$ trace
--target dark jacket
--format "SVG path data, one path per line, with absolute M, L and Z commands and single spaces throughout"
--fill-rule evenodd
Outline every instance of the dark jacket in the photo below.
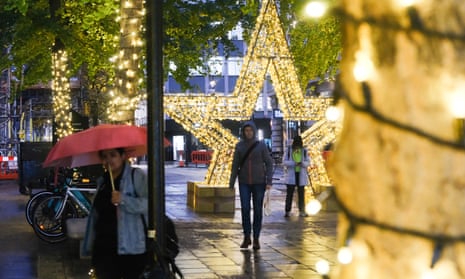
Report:
M 230 175 L 229 187 L 233 189 L 237 176 L 239 179 L 239 184 L 260 184 L 264 183 L 267 185 L 272 185 L 273 162 L 268 149 L 265 143 L 260 141 L 254 148 L 247 158 L 242 166 L 239 166 L 249 147 L 256 141 L 257 130 L 255 124 L 251 121 L 249 121 L 244 123 L 241 130 L 241 141 L 236 144 L 232 165 L 231 176 Z M 254 138 L 251 140 L 246 140 L 244 133 L 244 127 L 251 126 L 254 131 Z

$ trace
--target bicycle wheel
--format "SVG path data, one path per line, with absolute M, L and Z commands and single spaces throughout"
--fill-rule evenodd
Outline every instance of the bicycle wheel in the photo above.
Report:
M 26 205 L 25 212 L 26 219 L 29 224 L 32 225 L 32 216 L 34 207 L 36 206 L 38 202 L 46 198 L 54 195 L 54 193 L 50 191 L 40 191 L 33 195 L 29 200 Z
M 56 243 L 61 242 L 67 239 L 66 230 L 66 219 L 71 218 L 76 218 L 78 215 L 76 208 L 69 200 L 65 201 L 63 196 L 56 195 L 44 199 L 37 204 L 32 215 L 33 225 L 34 231 L 39 238 L 49 243 Z M 62 213 L 59 215 L 60 209 Z

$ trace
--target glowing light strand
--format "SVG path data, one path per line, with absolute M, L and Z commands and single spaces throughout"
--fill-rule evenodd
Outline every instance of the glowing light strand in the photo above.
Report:
M 325 122 L 325 111 L 333 102 L 333 98 L 325 98 L 305 97 L 300 87 L 295 69 L 279 19 L 275 2 L 271 0 L 262 2 L 263 3 L 241 71 L 233 93 L 229 96 L 178 94 L 164 95 L 164 112 L 190 132 L 204 144 L 215 149 L 213 157 L 207 173 L 206 183 L 212 185 L 227 185 L 232 161 L 232 152 L 238 139 L 228 130 L 223 128 L 219 120 L 229 119 L 240 120 L 249 119 L 252 114 L 267 72 L 269 73 L 275 87 L 275 91 L 285 119 L 292 120 L 315 120 Z M 318 171 L 324 179 L 328 181 L 321 152 L 318 148 L 322 147 L 336 138 L 334 134 L 337 130 L 333 127 L 334 123 L 326 123 L 324 131 L 319 131 L 317 127 L 307 132 L 304 140 L 315 155 L 315 161 L 318 166 Z M 332 136 L 324 135 L 331 132 Z
M 438 145 L 441 145 L 458 150 L 465 151 L 465 143 L 460 141 L 452 140 L 445 139 L 435 135 L 427 132 L 416 127 L 408 124 L 399 122 L 383 114 L 374 108 L 372 106 L 370 98 L 371 94 L 371 90 L 367 82 L 361 82 L 361 89 L 363 93 L 364 91 L 365 104 L 358 104 L 352 100 L 348 94 L 346 94 L 344 89 L 340 88 L 337 93 L 339 97 L 345 100 L 350 107 L 356 111 L 365 113 L 380 122 L 384 124 L 409 133 L 414 134 L 427 140 Z
M 345 205 L 338 196 L 337 191 L 333 193 L 335 201 L 338 205 L 340 211 L 346 216 L 350 223 L 350 230 L 356 230 L 357 226 L 363 225 L 375 227 L 379 229 L 389 231 L 400 234 L 404 234 L 425 239 L 431 240 L 434 245 L 432 258 L 431 265 L 432 268 L 436 264 L 440 257 L 445 246 L 450 245 L 457 242 L 465 242 L 465 235 L 456 235 L 452 236 L 444 234 L 436 233 L 431 233 L 413 229 L 408 228 L 404 228 L 392 225 L 375 220 L 362 216 L 356 215 L 347 207 Z
M 120 50 L 115 60 L 115 74 L 114 88 L 112 92 L 115 96 L 110 102 L 107 112 L 110 120 L 116 122 L 129 121 L 133 121 L 133 112 L 146 95 L 139 92 L 140 88 L 139 85 L 141 82 L 140 75 L 141 71 L 140 66 L 140 61 L 145 58 L 140 55 L 144 43 L 140 35 L 143 31 L 144 26 L 143 21 L 145 13 L 143 6 L 144 1 L 139 1 L 121 0 L 120 7 L 117 12 L 118 16 L 115 21 L 120 22 L 120 34 L 119 38 L 120 46 Z
M 66 136 L 72 134 L 72 127 L 70 113 L 71 106 L 70 87 L 69 81 L 67 75 L 68 74 L 67 65 L 68 60 L 66 51 L 62 50 L 52 53 L 52 77 L 53 75 L 52 84 L 53 102 L 54 120 L 56 124 L 56 131 L 55 133 L 58 139 Z

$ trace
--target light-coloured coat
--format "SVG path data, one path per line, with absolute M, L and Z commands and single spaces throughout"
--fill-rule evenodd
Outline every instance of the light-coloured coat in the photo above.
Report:
M 118 245 L 117 250 L 119 255 L 132 254 L 140 254 L 145 252 L 146 248 L 145 239 L 146 241 L 146 234 L 142 217 L 143 215 L 147 225 L 148 203 L 148 184 L 147 177 L 142 170 L 136 168 L 132 176 L 132 167 L 126 162 L 120 183 L 120 189 L 122 200 L 118 207 L 117 223 L 118 237 Z M 99 216 L 93 207 L 88 219 L 86 234 L 83 243 L 83 254 L 90 256 L 92 250 L 95 234 L 95 222 Z M 99 190 L 103 183 L 103 178 L 99 178 L 97 182 L 97 190 Z
M 296 163 L 292 157 L 292 151 L 293 153 L 292 147 L 288 147 L 284 154 L 283 161 L 283 165 L 285 168 L 284 180 L 284 184 L 289 185 L 296 185 L 294 167 L 295 169 Z M 300 171 L 299 178 L 299 186 L 306 186 L 309 182 L 307 169 L 311 161 L 309 157 L 308 152 L 304 147 L 303 149 L 303 153 Z

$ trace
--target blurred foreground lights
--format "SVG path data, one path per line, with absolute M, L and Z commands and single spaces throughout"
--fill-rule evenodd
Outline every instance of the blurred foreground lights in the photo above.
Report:
M 461 92 L 457 92 L 451 95 L 448 100 L 449 104 L 449 109 L 451 113 L 454 118 L 452 123 L 457 139 L 457 141 L 461 143 L 465 143 L 465 95 Z
M 352 261 L 353 255 L 351 249 L 348 247 L 343 247 L 339 249 L 337 256 L 338 260 L 340 263 L 345 265 L 351 263 Z
M 330 269 L 330 267 L 328 261 L 322 259 L 322 260 L 317 261 L 315 265 L 316 271 L 321 275 L 327 275 L 329 273 Z
M 306 5 L 305 10 L 306 15 L 312 18 L 319 18 L 323 16 L 326 12 L 327 11 L 327 7 L 325 3 L 317 1 L 312 1 Z
M 375 67 L 369 55 L 366 51 L 362 51 L 360 50 L 355 53 L 356 58 L 356 62 L 353 69 L 353 74 L 356 81 L 361 82 L 367 81 L 373 78 L 375 70 Z
M 434 276 L 433 270 L 430 269 L 426 271 L 422 274 L 420 279 L 436 279 L 435 274 Z
M 449 108 L 452 115 L 456 118 L 465 118 L 465 94 L 461 92 L 456 92 L 450 96 L 449 101 L 448 99 L 449 104 Z
M 321 202 L 319 200 L 315 199 L 312 199 L 306 206 L 306 212 L 307 212 L 311 215 L 315 215 L 321 210 L 322 206 Z
M 414 5 L 419 1 L 417 0 L 397 0 L 398 5 L 402 7 L 409 7 Z
M 338 121 L 341 117 L 341 111 L 338 107 L 334 106 L 329 106 L 326 111 L 325 114 L 326 119 L 330 121 Z

